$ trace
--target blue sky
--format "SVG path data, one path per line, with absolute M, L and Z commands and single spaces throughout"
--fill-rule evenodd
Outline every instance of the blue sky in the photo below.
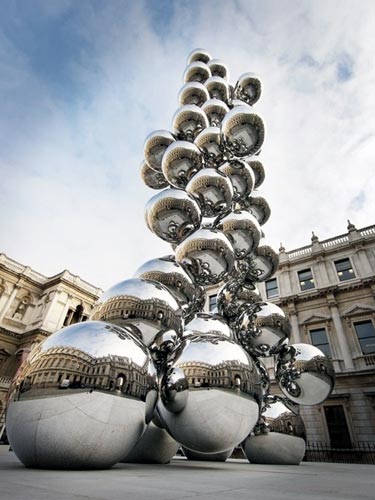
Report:
M 261 189 L 272 209 L 271 218 L 264 227 L 267 241 L 277 249 L 281 240 L 288 250 L 309 243 L 312 229 L 322 239 L 345 232 L 348 217 L 360 228 L 375 223 L 374 178 L 375 128 L 375 75 L 373 49 L 373 34 L 375 30 L 375 3 L 371 0 L 289 1 L 231 0 L 170 1 L 166 0 L 132 1 L 9 0 L 1 5 L 0 33 L 0 251 L 50 276 L 65 268 L 102 288 L 128 277 L 146 260 L 169 253 L 171 248 L 149 232 L 144 222 L 144 206 L 154 192 L 143 186 L 139 174 L 144 138 L 154 129 L 169 129 L 188 54 L 194 48 L 202 46 L 229 65 L 232 84 L 243 72 L 252 71 L 260 75 L 264 83 L 264 95 L 256 106 L 265 118 L 268 132 L 262 155 L 267 178 Z

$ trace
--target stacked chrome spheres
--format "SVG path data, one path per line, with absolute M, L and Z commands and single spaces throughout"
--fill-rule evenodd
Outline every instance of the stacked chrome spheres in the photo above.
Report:
M 179 107 L 172 119 L 172 130 L 157 130 L 146 138 L 141 174 L 146 186 L 159 191 L 146 205 L 146 223 L 149 229 L 173 248 L 171 255 L 153 259 L 142 265 L 131 278 L 114 285 L 100 298 L 91 321 L 64 328 L 36 347 L 18 372 L 11 389 L 7 414 L 7 432 L 15 453 L 26 466 L 56 468 L 106 468 L 119 461 L 168 463 L 180 444 L 188 457 L 223 460 L 242 442 L 249 460 L 276 463 L 298 463 L 301 459 L 303 424 L 298 414 L 298 404 L 318 404 L 332 392 L 334 377 L 331 362 L 315 347 L 303 344 L 289 345 L 290 327 L 288 319 L 280 308 L 261 299 L 256 284 L 273 276 L 278 266 L 278 254 L 263 241 L 263 227 L 270 215 L 270 206 L 258 190 L 266 175 L 258 156 L 264 143 L 265 127 L 263 120 L 253 107 L 261 96 L 262 83 L 256 75 L 245 72 L 232 87 L 227 66 L 204 50 L 198 49 L 191 53 L 184 75 L 184 84 L 178 96 Z M 275 358 L 276 375 L 283 397 L 271 399 L 269 374 L 263 361 L 268 358 Z M 217 297 L 217 311 L 205 314 L 206 287 L 220 287 Z M 293 451 L 284 454 L 285 446 Z

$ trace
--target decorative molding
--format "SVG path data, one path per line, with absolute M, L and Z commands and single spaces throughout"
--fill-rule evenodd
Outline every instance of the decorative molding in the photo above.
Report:
M 345 311 L 342 315 L 346 318 L 350 317 L 351 316 L 356 316 L 361 315 L 364 313 L 369 313 L 375 314 L 375 307 L 370 305 L 364 304 L 355 304 Z

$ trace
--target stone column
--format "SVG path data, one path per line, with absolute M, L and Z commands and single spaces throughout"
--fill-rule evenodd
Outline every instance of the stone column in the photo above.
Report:
M 4 318 L 12 303 L 15 298 L 20 287 L 20 285 L 16 284 L 11 294 L 7 300 L 0 313 L 0 321 Z
M 69 294 L 68 297 L 67 301 L 58 322 L 57 329 L 59 329 L 63 327 L 63 323 L 64 321 L 70 305 L 70 301 L 73 297 L 73 296 Z
M 339 345 L 344 362 L 345 368 L 349 370 L 354 370 L 354 366 L 352 356 L 350 349 L 344 330 L 339 311 L 336 304 L 334 297 L 328 297 L 328 301 L 331 313 L 332 318 L 335 328 Z
M 291 335 L 293 343 L 301 343 L 301 338 L 299 328 L 297 312 L 295 307 L 294 304 L 288 306 L 288 314 L 292 329 Z
M 45 309 L 42 325 L 42 327 L 44 327 L 48 330 L 52 327 L 53 321 L 51 321 L 50 314 L 52 312 L 53 308 L 57 301 L 60 294 L 60 291 L 55 290 L 51 292 L 50 291 L 48 297 L 52 294 L 53 294 L 52 298 L 48 300 L 46 310 Z M 57 324 L 54 325 L 57 327 Z

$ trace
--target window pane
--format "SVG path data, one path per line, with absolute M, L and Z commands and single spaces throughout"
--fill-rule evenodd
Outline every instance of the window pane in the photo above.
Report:
M 314 280 L 312 274 L 311 269 L 306 269 L 298 272 L 298 276 L 300 284 L 300 287 L 302 291 L 310 289 L 315 288 Z
M 356 332 L 363 354 L 371 354 L 375 353 L 375 332 L 374 327 L 372 321 L 368 320 L 369 321 L 364 321 L 356 323 L 354 325 Z
M 310 330 L 310 335 L 312 344 L 319 349 L 327 356 L 331 357 L 331 352 L 326 330 L 323 328 L 321 329 Z
M 310 269 L 301 271 L 298 272 L 299 280 L 302 281 L 307 280 L 312 278 L 312 274 Z
M 277 279 L 273 279 L 266 281 L 265 286 L 266 284 L 266 290 L 267 298 L 268 298 L 280 295 L 279 294 L 278 289 Z
M 355 276 L 350 260 L 347 257 L 346 259 L 342 259 L 334 262 L 337 272 L 340 281 L 344 281 L 349 279 L 353 279 Z
M 209 309 L 211 312 L 214 308 L 215 309 L 217 301 L 217 296 L 215 295 L 211 295 L 213 296 L 209 296 Z

